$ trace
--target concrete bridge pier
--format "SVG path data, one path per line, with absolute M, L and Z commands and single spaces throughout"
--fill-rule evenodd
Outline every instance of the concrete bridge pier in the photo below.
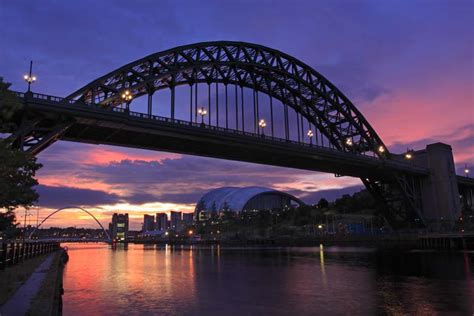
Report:
M 451 146 L 443 143 L 435 143 L 427 145 L 426 149 L 418 151 L 414 153 L 414 163 L 421 166 L 428 168 L 430 172 L 429 176 L 421 179 L 421 186 L 420 190 L 422 205 L 422 216 L 430 231 L 443 231 L 452 230 L 461 215 L 461 209 L 458 185 L 453 156 Z

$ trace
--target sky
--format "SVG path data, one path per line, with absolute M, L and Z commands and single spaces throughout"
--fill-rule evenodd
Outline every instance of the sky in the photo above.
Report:
M 27 90 L 21 77 L 27 72 L 30 59 L 34 61 L 34 73 L 38 78 L 32 91 L 59 96 L 66 96 L 98 77 L 144 56 L 177 46 L 205 41 L 224 40 L 252 42 L 280 50 L 308 64 L 334 83 L 355 105 L 367 119 L 392 152 L 404 152 L 406 148 L 423 149 L 427 144 L 440 141 L 452 145 L 457 170 L 460 175 L 465 165 L 474 163 L 474 2 L 469 0 L 381 1 L 346 0 L 342 1 L 229 1 L 42 1 L 0 0 L 0 75 L 18 91 Z M 35 224 L 37 209 L 40 219 L 58 208 L 70 205 L 80 205 L 93 213 L 106 226 L 114 212 L 129 212 L 131 219 L 131 227 L 139 230 L 144 214 L 174 210 L 191 211 L 201 195 L 211 189 L 223 186 L 266 186 L 291 193 L 309 203 L 316 203 L 322 196 L 331 200 L 342 194 L 359 191 L 363 187 L 358 179 L 327 174 L 169 153 L 65 142 L 59 141 L 40 154 L 37 160 L 45 166 L 38 173 L 40 199 L 28 220 Z M 44 226 L 73 226 L 96 227 L 86 213 L 70 210 L 55 214 Z

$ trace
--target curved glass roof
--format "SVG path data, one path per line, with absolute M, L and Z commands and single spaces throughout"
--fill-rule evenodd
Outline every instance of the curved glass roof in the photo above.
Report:
M 269 188 L 252 186 L 254 187 L 246 187 L 242 188 L 236 187 L 224 187 L 211 190 L 202 196 L 197 205 L 204 203 L 203 207 L 209 211 L 213 209 L 213 205 L 215 204 L 215 211 L 223 210 L 226 202 L 230 210 L 237 212 L 241 212 L 248 201 L 257 195 L 265 193 L 271 193 L 284 195 L 289 197 L 293 200 L 301 203 L 299 199 L 286 193 Z

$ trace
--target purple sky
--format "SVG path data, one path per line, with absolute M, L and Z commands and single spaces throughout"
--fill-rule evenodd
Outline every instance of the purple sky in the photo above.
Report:
M 17 90 L 27 89 L 21 77 L 27 71 L 29 60 L 34 59 L 34 73 L 39 77 L 32 90 L 47 94 L 65 96 L 98 77 L 143 56 L 177 46 L 201 41 L 230 40 L 253 42 L 281 50 L 303 61 L 324 75 L 343 91 L 362 112 L 393 152 L 403 152 L 407 147 L 420 149 L 430 142 L 440 141 L 452 144 L 458 169 L 474 162 L 474 53 L 473 30 L 474 2 L 457 0 L 434 1 L 156 1 L 39 1 L 0 0 L 0 39 L 0 75 Z M 136 226 L 143 213 L 176 209 L 188 211 L 203 192 L 218 186 L 262 185 L 288 191 L 308 202 L 316 202 L 322 196 L 333 198 L 342 192 L 351 192 L 362 188 L 358 180 L 296 170 L 157 152 L 60 142 L 40 154 L 39 161 L 46 166 L 39 173 L 41 199 L 39 205 L 44 212 L 69 204 L 83 205 L 97 213 L 105 223 L 112 211 L 129 211 Z M 87 219 L 73 213 L 54 219 L 51 224 L 89 226 Z M 206 165 L 205 171 L 196 167 Z

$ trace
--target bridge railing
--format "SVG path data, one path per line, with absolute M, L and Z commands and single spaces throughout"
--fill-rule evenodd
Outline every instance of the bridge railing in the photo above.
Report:
M 20 99 L 26 97 L 42 101 L 46 101 L 53 105 L 58 103 L 69 104 L 92 109 L 103 112 L 103 111 L 120 113 L 130 117 L 158 121 L 173 124 L 178 124 L 184 126 L 190 126 L 215 131 L 258 138 L 267 141 L 271 141 L 317 149 L 320 151 L 326 151 L 329 153 L 335 153 L 339 154 L 343 153 L 347 154 L 351 154 L 351 158 L 355 158 L 359 157 L 365 159 L 370 159 L 374 161 L 378 161 L 382 160 L 378 157 L 368 155 L 364 152 L 351 151 L 343 152 L 337 149 L 330 143 L 330 147 L 323 146 L 319 144 L 311 144 L 304 142 L 292 140 L 240 130 L 232 129 L 194 122 L 187 121 L 178 119 L 146 114 L 147 113 L 136 112 L 121 108 L 115 107 L 106 107 L 96 104 L 85 103 L 60 97 L 36 93 L 29 93 L 15 92 Z M 416 166 L 411 163 L 393 159 L 387 160 L 391 165 L 395 165 L 407 169 L 415 170 L 419 172 L 426 172 L 425 168 L 423 168 Z
M 42 255 L 50 253 L 60 249 L 60 243 L 56 242 L 2 242 L 0 245 L 0 270 L 2 270 L 9 266 L 11 266 L 32 258 Z

